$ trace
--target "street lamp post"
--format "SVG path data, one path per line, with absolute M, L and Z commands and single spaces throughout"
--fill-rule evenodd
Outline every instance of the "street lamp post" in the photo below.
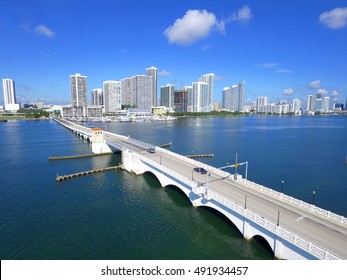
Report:
M 312 193 L 312 204 L 315 205 L 315 196 L 316 192 L 314 190 Z
M 284 184 L 284 180 L 282 180 L 281 183 L 281 193 L 283 193 Z

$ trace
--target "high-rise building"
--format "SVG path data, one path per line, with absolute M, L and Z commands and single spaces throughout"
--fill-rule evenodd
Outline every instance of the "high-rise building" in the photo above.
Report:
M 152 88 L 153 84 L 151 76 L 143 75 L 137 75 L 135 76 L 129 77 L 121 80 L 121 104 L 123 105 L 134 106 L 140 109 L 150 109 L 153 107 L 152 102 L 153 93 Z
M 212 105 L 209 101 L 209 87 L 208 83 L 198 81 L 200 82 L 193 82 L 192 85 L 193 91 L 192 89 L 193 97 L 193 101 L 192 105 L 193 111 L 191 112 L 210 112 L 211 110 L 211 105 Z
M 14 111 L 20 110 L 19 109 L 19 104 L 16 103 L 15 83 L 14 82 L 12 79 L 8 79 L 8 78 L 2 80 L 4 96 L 4 100 L 5 110 Z
M 315 96 L 315 111 L 322 112 L 323 110 L 323 102 L 322 95 L 321 93 L 317 93 Z
M 241 81 L 238 86 L 235 85 L 230 88 L 228 87 L 224 88 L 223 92 L 222 93 L 222 108 L 228 110 L 232 112 L 243 112 L 244 110 L 244 104 L 245 86 L 245 82 Z
M 168 84 L 165 86 L 161 86 L 160 90 L 160 94 L 161 106 L 165 106 L 170 110 L 168 111 L 173 111 L 174 109 L 174 85 Z
M 207 85 L 207 95 L 205 99 L 206 99 L 206 105 L 203 106 L 204 108 L 202 112 L 208 112 L 212 111 L 213 107 L 214 88 L 214 79 L 215 75 L 212 73 L 208 74 L 206 74 L 200 77 L 199 81 L 198 82 L 206 83 Z M 194 86 L 193 87 L 194 89 Z
M 265 96 L 261 96 L 263 97 L 257 97 L 256 108 L 256 113 L 266 113 L 267 111 L 267 97 Z
M 115 81 L 112 80 L 108 81 L 104 81 L 103 83 L 104 99 L 105 113 L 111 113 L 121 109 L 122 105 L 121 100 L 121 82 L 119 81 Z
M 75 107 L 79 107 L 86 108 L 87 106 L 87 76 L 82 76 L 78 73 L 74 75 L 70 75 L 70 90 L 72 106 Z
M 156 68 L 153 66 L 146 69 L 146 75 L 152 77 L 152 86 L 151 84 L 152 90 L 152 96 L 151 107 L 159 105 L 157 103 L 157 68 Z
M 330 97 L 326 96 L 325 96 L 322 101 L 322 112 L 324 113 L 328 113 L 330 110 Z
M 103 92 L 101 88 L 96 88 L 98 89 L 93 89 L 91 92 L 91 105 L 95 105 L 99 106 L 104 105 L 104 96 Z
M 188 93 L 187 89 L 183 88 L 185 89 L 175 90 L 174 95 L 174 104 L 175 112 L 187 112 L 188 98 Z
M 313 112 L 315 109 L 315 99 L 313 95 L 307 95 L 306 100 L 306 112 Z
M 301 112 L 301 100 L 296 98 L 294 100 L 293 98 L 292 108 L 292 112 L 295 114 L 300 114 Z

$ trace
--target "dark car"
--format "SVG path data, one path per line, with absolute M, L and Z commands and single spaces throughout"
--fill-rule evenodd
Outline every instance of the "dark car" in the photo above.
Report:
M 148 148 L 147 151 L 149 153 L 155 153 L 155 149 L 153 148 Z
M 207 172 L 204 168 L 198 167 L 197 167 L 193 169 L 195 170 L 194 171 L 198 173 L 205 174 L 207 174 Z

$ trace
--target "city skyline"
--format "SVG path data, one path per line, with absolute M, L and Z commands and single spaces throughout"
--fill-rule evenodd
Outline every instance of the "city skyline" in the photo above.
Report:
M 16 94 L 19 101 L 42 101 L 53 104 L 67 104 L 71 101 L 68 77 L 71 73 L 82 73 L 88 77 L 88 93 L 95 88 L 101 88 L 105 80 L 117 80 L 142 73 L 147 66 L 154 65 L 158 68 L 158 87 L 175 83 L 177 90 L 190 84 L 205 73 L 215 73 L 214 101 L 222 101 L 223 88 L 232 86 L 234 81 L 247 81 L 245 104 L 256 100 L 257 96 L 266 96 L 273 101 L 300 99 L 304 101 L 307 95 L 319 93 L 329 97 L 334 102 L 345 102 L 347 94 L 347 56 L 344 50 L 347 40 L 347 7 L 344 1 L 327 1 L 316 3 L 307 3 L 300 1 L 263 2 L 255 1 L 217 1 L 178 1 L 168 10 L 166 2 L 156 1 L 145 3 L 134 1 L 113 1 L 102 0 L 97 3 L 87 3 L 80 1 L 49 3 L 34 1 L 16 1 L 5 1 L 0 13 L 3 23 L 1 29 L 3 40 L 0 49 L 2 66 L 0 72 L 1 78 L 10 78 L 16 81 Z M 2 95 L 0 103 L 4 103 Z

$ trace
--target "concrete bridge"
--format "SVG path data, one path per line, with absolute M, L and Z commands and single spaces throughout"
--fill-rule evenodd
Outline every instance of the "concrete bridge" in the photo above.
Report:
M 103 131 L 92 129 L 60 119 L 55 119 L 59 123 L 88 140 L 92 142 L 93 153 L 122 151 L 122 164 L 127 171 L 139 174 L 150 172 L 155 176 L 163 187 L 170 185 L 176 186 L 188 197 L 193 206 L 209 207 L 218 211 L 230 220 L 238 229 L 246 240 L 259 236 L 265 239 L 273 251 L 275 257 L 281 259 L 317 259 L 332 260 L 347 259 L 347 218 L 278 192 L 245 179 L 241 175 L 229 173 L 178 154 L 125 136 Z M 206 170 L 206 174 L 199 173 L 194 171 L 197 166 Z M 148 152 L 148 148 L 153 148 L 155 152 Z

